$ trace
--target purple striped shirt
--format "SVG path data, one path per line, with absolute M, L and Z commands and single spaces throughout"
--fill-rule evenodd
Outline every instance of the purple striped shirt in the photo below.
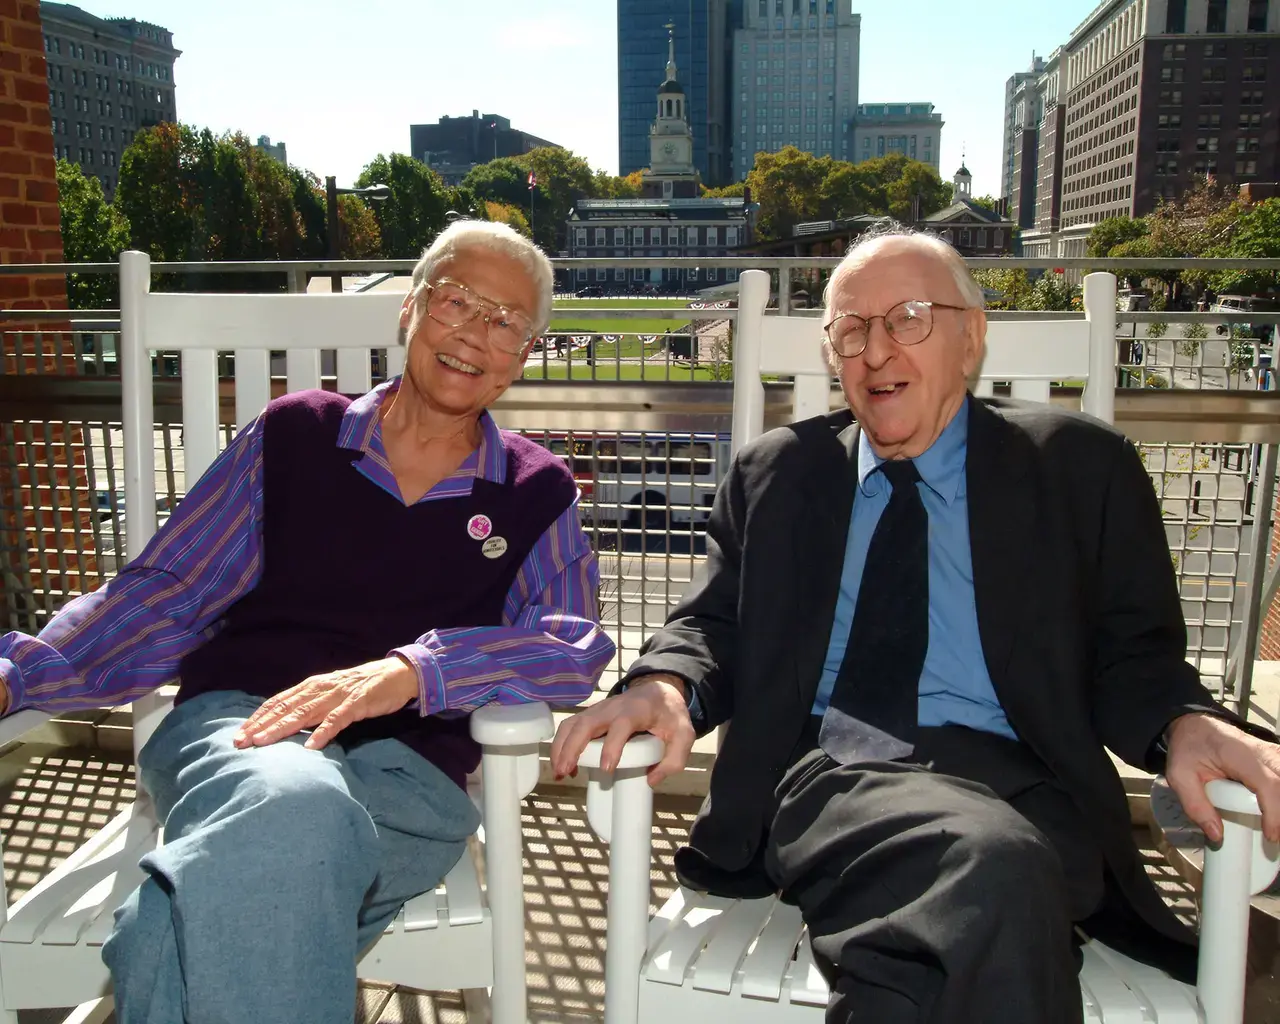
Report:
M 47 711 L 66 711 L 127 702 L 177 678 L 180 660 L 215 633 L 224 611 L 256 585 L 261 576 L 263 491 L 261 416 L 235 436 L 137 558 L 101 588 L 67 603 L 36 638 L 16 631 L 0 637 L 0 675 L 11 695 L 9 712 L 32 706 Z M 407 657 L 419 677 L 421 713 L 473 710 L 489 702 L 510 703 L 532 700 L 574 705 L 587 697 L 614 653 L 614 644 L 598 625 L 598 566 L 580 524 L 576 501 L 543 533 L 522 564 L 504 602 L 503 625 L 431 630 L 393 652 Z M 399 383 L 392 380 L 353 402 L 344 414 L 337 445 L 363 454 L 355 466 L 370 484 L 401 498 L 382 443 L 378 411 L 381 402 Z M 481 415 L 482 441 L 456 471 L 433 487 L 420 502 L 469 496 L 476 477 L 502 484 L 507 474 L 507 453 L 501 432 L 487 412 Z

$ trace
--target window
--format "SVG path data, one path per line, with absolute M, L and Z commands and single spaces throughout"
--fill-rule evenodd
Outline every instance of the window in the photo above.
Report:
M 596 268 L 595 273 L 595 277 L 596 281 L 601 282 L 606 281 L 608 276 L 608 271 L 604 268 Z
M 606 233 L 606 229 L 602 227 L 597 227 L 594 231 L 594 244 L 597 246 L 602 246 L 607 244 Z
M 625 229 L 620 227 L 615 227 L 614 232 L 614 245 L 625 245 Z
M 585 247 L 587 244 L 587 229 L 584 227 L 575 228 L 575 247 Z
M 1169 0 L 1166 13 L 1165 34 L 1183 34 L 1186 30 L 1186 0 Z
M 1209 33 L 1222 33 L 1226 31 L 1226 20 L 1227 0 L 1208 0 L 1206 15 L 1205 31 Z

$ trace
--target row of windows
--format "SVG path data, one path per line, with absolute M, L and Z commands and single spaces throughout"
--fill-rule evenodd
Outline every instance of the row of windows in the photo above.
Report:
M 1128 139 L 1102 152 L 1096 153 L 1076 163 L 1067 165 L 1064 172 L 1067 177 L 1113 161 L 1127 155 L 1132 155 L 1135 150 L 1135 143 L 1134 139 Z M 1069 158 L 1079 154 L 1074 152 L 1069 152 L 1065 155 Z
M 1073 181 L 1068 181 L 1064 187 L 1064 193 L 1069 194 L 1098 187 L 1107 183 L 1131 176 L 1133 171 L 1133 162 L 1128 162 L 1107 168 L 1098 172 Z
M 834 0 L 789 0 L 790 12 L 786 11 L 788 0 L 774 0 L 774 15 L 783 16 L 787 14 L 798 15 L 805 13 L 804 8 L 807 4 L 807 14 L 814 15 L 819 13 L 819 3 L 822 2 L 825 6 L 825 13 L 834 13 Z M 759 0 L 759 16 L 764 17 L 769 17 L 769 0 Z
M 169 65 L 147 62 L 127 55 L 111 53 L 106 50 L 100 50 L 95 47 L 92 52 L 95 65 L 109 67 L 114 66 L 117 70 L 132 71 L 138 75 L 165 81 L 171 80 L 171 69 Z M 67 41 L 67 56 L 74 59 L 87 60 L 85 47 L 73 41 Z M 46 34 L 44 40 L 46 54 L 62 55 L 62 47 L 61 40 Z
M 1227 12 L 1228 0 L 1208 0 L 1205 10 L 1204 31 L 1208 33 L 1225 33 L 1227 29 Z M 1184 34 L 1187 30 L 1187 0 L 1167 0 L 1165 32 L 1169 34 Z M 1269 0 L 1249 0 L 1246 27 L 1249 32 L 1266 32 Z
M 707 281 L 715 282 L 720 280 L 721 268 L 708 268 L 701 270 L 694 268 L 663 268 L 663 280 L 693 280 L 699 277 Z M 594 279 L 598 282 L 608 281 L 625 282 L 627 278 L 626 268 L 595 268 Z M 648 281 L 649 270 L 642 268 L 632 268 L 632 280 L 636 282 Z M 738 280 L 739 270 L 732 268 L 723 268 L 724 280 L 730 282 Z M 583 283 L 588 282 L 590 271 L 584 269 L 579 269 L 575 271 L 577 281 Z
M 1159 94 L 1159 103 L 1162 106 L 1181 107 L 1183 100 L 1183 90 L 1162 90 Z M 1260 90 L 1246 90 L 1241 93 L 1240 105 L 1244 107 L 1264 104 L 1264 93 Z M 1222 118 L 1219 113 L 1201 112 L 1198 116 L 1199 127 L 1217 126 Z M 1222 106 L 1222 93 L 1202 94 L 1201 106 Z
M 1063 207 L 1064 211 L 1084 209 L 1094 206 L 1126 200 L 1132 197 L 1132 183 L 1096 191 L 1084 196 L 1064 200 Z
M 169 103 L 170 91 L 138 82 L 138 95 L 141 99 L 165 103 Z M 62 84 L 65 80 L 65 68 L 60 65 L 48 64 L 47 75 L 50 84 Z M 134 96 L 134 83 L 117 77 L 114 82 L 117 95 Z M 95 75 L 94 87 L 97 91 L 110 93 L 112 81 L 110 75 Z M 89 89 L 89 74 L 72 67 L 72 84 Z
M 146 102 L 152 102 L 164 105 L 170 105 L 172 101 L 171 91 L 145 86 L 138 89 L 138 98 Z M 50 88 L 50 107 L 65 107 L 65 92 Z M 133 98 L 134 94 L 131 83 L 119 82 L 118 94 Z M 89 97 L 81 97 L 73 95 L 77 110 L 82 108 L 87 111 L 92 101 Z M 100 114 L 104 108 L 110 108 L 110 101 L 97 100 Z M 53 81 L 52 74 L 49 81 Z
M 1097 74 L 1088 82 L 1081 85 L 1069 98 L 1069 103 L 1076 107 L 1086 98 L 1121 76 L 1127 77 L 1128 81 L 1120 83 L 1123 89 L 1137 84 L 1137 74 L 1127 75 L 1128 69 L 1137 65 L 1140 52 L 1135 48 L 1121 58 L 1115 63 Z M 1077 117 L 1082 115 L 1077 111 Z M 1112 94 L 1115 90 L 1109 90 Z M 1098 101 L 1094 101 L 1095 107 Z
M 923 152 L 925 162 L 932 162 L 932 136 L 925 135 L 922 148 L 917 149 L 918 135 L 908 135 L 876 136 L 875 157 L 881 157 L 891 154 L 904 154 L 915 160 L 919 152 Z M 862 140 L 862 160 L 871 159 L 872 139 L 870 135 L 865 135 Z
M 77 154 L 79 164 L 87 166 L 99 166 L 114 168 L 118 165 L 117 155 L 114 151 L 104 150 L 100 152 L 91 148 L 79 147 Z M 68 143 L 54 146 L 55 157 L 68 160 L 73 160 L 73 148 Z M 104 187 L 109 187 L 106 180 L 103 180 Z
M 127 122 L 137 121 L 139 114 L 138 108 L 130 104 L 119 104 L 119 120 Z M 93 102 L 87 98 L 73 95 L 73 106 L 76 113 L 93 114 Z M 144 108 L 141 113 L 143 121 L 158 121 L 173 115 L 167 111 L 150 108 Z M 67 109 L 65 93 L 50 90 L 50 111 Z M 113 117 L 114 108 L 111 101 L 96 100 L 97 114 L 101 117 Z
M 778 55 L 788 52 L 786 44 L 782 41 L 759 42 L 756 47 L 756 52 L 762 54 L 772 53 Z M 793 57 L 800 55 L 802 49 L 809 49 L 812 44 L 809 40 L 802 41 L 792 40 L 789 51 Z M 820 44 L 821 51 L 825 54 L 834 53 L 834 40 L 822 40 Z M 749 55 L 752 51 L 752 43 L 747 39 L 740 45 L 740 53 Z M 847 40 L 842 43 L 841 49 L 844 55 L 848 56 L 851 52 L 851 43 Z
M 1163 45 L 1163 61 L 1178 60 L 1186 59 L 1186 43 L 1172 43 Z M 1203 45 L 1203 56 L 1207 59 L 1225 59 L 1227 55 L 1227 47 L 1225 42 L 1210 42 Z M 1248 58 L 1258 57 L 1264 58 L 1269 54 L 1269 48 L 1266 42 L 1246 42 L 1243 47 L 1243 57 Z
M 664 227 L 630 227 L 632 245 L 679 245 L 734 246 L 738 244 L 738 226 L 674 227 L 665 227 L 666 239 L 664 244 Z M 593 231 L 594 245 L 599 246 L 609 245 L 622 246 L 627 244 L 627 227 L 604 228 L 575 227 L 575 246 L 584 247 L 588 245 L 589 233 Z M 608 240 L 612 229 L 612 243 Z

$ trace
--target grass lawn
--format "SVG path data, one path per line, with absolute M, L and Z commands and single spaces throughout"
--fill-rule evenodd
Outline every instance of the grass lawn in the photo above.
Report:
M 685 326 L 687 322 L 676 319 L 629 318 L 616 320 L 579 319 L 562 315 L 563 310 L 577 308 L 603 309 L 612 308 L 641 309 L 687 309 L 688 299 L 636 298 L 595 299 L 591 298 L 558 300 L 549 330 L 556 332 L 616 334 L 624 333 L 637 334 L 662 334 L 665 330 Z
M 659 363 L 600 364 L 594 367 L 574 362 L 572 380 L 600 380 L 604 381 L 625 380 L 670 381 L 711 380 L 710 370 L 707 366 L 691 369 L 688 365 Z M 527 366 L 524 373 L 524 379 L 568 380 L 568 367 L 562 362 L 549 362 L 545 369 L 541 363 Z

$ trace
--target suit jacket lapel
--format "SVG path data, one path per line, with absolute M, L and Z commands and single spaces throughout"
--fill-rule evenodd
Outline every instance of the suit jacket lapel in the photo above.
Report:
M 976 398 L 971 398 L 966 470 L 967 500 L 975 598 L 980 637 L 989 675 L 1003 705 L 1008 708 L 1011 698 L 1016 702 L 1009 680 L 1009 662 L 1035 589 L 1027 584 L 1036 578 L 1036 535 L 1037 501 L 1029 441 L 1012 428 L 1003 418 Z
M 793 644 L 797 694 L 807 713 L 815 697 L 829 640 L 838 595 L 855 492 L 859 427 L 850 423 L 818 450 L 802 478 L 792 539 L 795 574 L 793 580 L 790 640 Z

